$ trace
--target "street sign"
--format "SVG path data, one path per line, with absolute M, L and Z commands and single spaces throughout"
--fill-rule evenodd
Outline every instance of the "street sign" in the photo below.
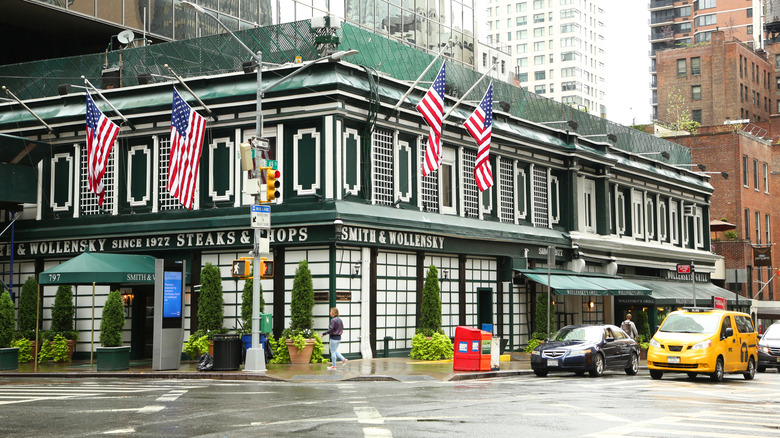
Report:
M 251 207 L 251 227 L 254 228 L 266 229 L 270 229 L 271 223 L 271 211 L 270 206 L 265 205 L 253 204 Z
M 683 264 L 678 264 L 677 267 L 677 273 L 680 274 L 690 274 L 691 272 L 691 265 Z
M 718 309 L 727 310 L 727 302 L 726 298 L 717 297 L 713 296 L 712 298 L 713 302 L 713 308 Z
M 261 168 L 266 167 L 271 168 L 275 170 L 278 170 L 278 160 L 262 159 L 260 160 L 259 161 L 259 166 L 257 166 Z

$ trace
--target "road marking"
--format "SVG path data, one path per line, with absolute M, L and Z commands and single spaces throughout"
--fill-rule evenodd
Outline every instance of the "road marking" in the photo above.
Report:
M 126 412 L 149 413 L 155 413 L 165 409 L 165 406 L 152 405 L 139 408 L 128 408 L 106 409 L 87 410 L 75 411 L 75 413 L 103 413 Z
M 180 390 L 174 390 L 164 395 L 157 398 L 156 401 L 161 402 L 165 402 L 174 401 L 178 399 L 181 395 L 185 394 L 188 390 L 184 390 L 178 389 Z
M 109 435 L 124 434 L 131 434 L 135 432 L 135 428 L 126 428 L 124 429 L 117 429 L 103 432 L 103 434 Z
M 358 423 L 371 424 L 383 424 L 384 420 L 376 408 L 372 407 L 354 407 L 354 410 L 358 418 Z

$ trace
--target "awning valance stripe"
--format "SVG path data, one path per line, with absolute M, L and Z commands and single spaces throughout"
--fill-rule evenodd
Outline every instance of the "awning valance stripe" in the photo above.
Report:
M 549 276 L 549 283 L 547 275 L 539 273 L 524 273 L 525 277 L 533 281 L 547 286 L 548 284 L 559 295 L 578 295 L 582 296 L 595 295 L 649 295 L 652 290 L 626 280 L 613 278 L 595 277 L 590 277 L 574 275 L 564 275 L 558 274 Z

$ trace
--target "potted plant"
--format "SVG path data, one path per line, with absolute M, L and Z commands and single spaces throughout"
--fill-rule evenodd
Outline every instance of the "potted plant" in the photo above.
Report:
M 73 298 L 72 287 L 69 285 L 60 285 L 57 290 L 52 310 L 51 330 L 54 334 L 55 339 L 57 334 L 61 335 L 65 340 L 68 348 L 67 361 L 71 361 L 78 336 L 78 332 L 74 330 L 74 319 L 75 307 L 73 303 Z
M 199 330 L 190 335 L 187 341 L 184 345 L 183 352 L 187 354 L 190 360 L 196 360 L 204 353 L 209 352 L 210 341 L 208 336 L 205 331 Z
M 22 287 L 21 293 L 19 298 L 18 321 L 18 328 L 20 336 L 25 338 L 31 341 L 31 354 L 34 358 L 37 354 L 36 328 L 40 329 L 42 326 L 42 318 L 39 317 L 42 312 L 42 299 L 39 299 L 39 289 L 37 281 L 34 276 L 29 276 Z
M 213 348 L 213 335 L 227 332 L 223 327 L 224 311 L 224 304 L 221 274 L 218 267 L 210 263 L 206 263 L 201 272 L 201 287 L 198 302 L 198 329 L 206 334 L 210 342 L 209 354 L 214 355 Z
M 38 352 L 38 363 L 45 363 L 52 359 L 55 362 L 70 362 L 71 360 L 72 351 L 69 351 L 67 340 L 62 333 L 56 333 L 52 331 L 46 331 L 41 336 L 40 348 Z
M 110 371 L 125 370 L 129 369 L 129 358 L 130 346 L 123 346 L 122 332 L 125 322 L 125 316 L 122 297 L 120 292 L 117 290 L 109 293 L 108 297 L 103 308 L 100 327 L 100 342 L 102 346 L 96 349 L 98 360 L 97 367 L 98 371 Z
M 441 327 L 441 307 L 438 271 L 435 265 L 430 265 L 423 288 L 422 299 L 420 306 L 420 316 L 419 323 L 412 341 L 411 359 L 432 360 L 449 359 L 454 357 L 453 342 L 445 334 Z
M 297 269 L 293 284 L 291 303 L 291 326 L 283 331 L 282 337 L 285 341 L 279 344 L 287 345 L 287 352 L 291 363 L 311 363 L 313 358 L 321 362 L 321 354 L 319 359 L 313 355 L 315 344 L 319 343 L 320 353 L 322 348 L 320 337 L 313 330 L 313 308 L 315 303 L 311 273 L 306 260 L 301 260 Z
M 0 370 L 17 370 L 19 361 L 18 356 L 19 348 L 11 346 L 13 335 L 15 322 L 14 317 L 14 306 L 8 291 L 0 290 Z

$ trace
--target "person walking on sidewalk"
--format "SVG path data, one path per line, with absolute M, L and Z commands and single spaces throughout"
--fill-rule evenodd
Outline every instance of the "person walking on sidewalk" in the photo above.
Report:
M 337 361 L 341 361 L 343 366 L 347 363 L 347 359 L 342 356 L 338 351 L 338 349 L 343 331 L 343 323 L 339 315 L 338 307 L 332 307 L 330 310 L 330 315 L 331 319 L 328 331 L 323 332 L 323 336 L 328 335 L 330 336 L 329 344 L 332 362 L 332 366 L 328 368 L 335 371 L 336 367 Z
M 638 332 L 636 326 L 632 320 L 632 316 L 630 312 L 626 315 L 626 319 L 621 325 L 621 329 L 633 339 L 636 340 L 638 336 Z

